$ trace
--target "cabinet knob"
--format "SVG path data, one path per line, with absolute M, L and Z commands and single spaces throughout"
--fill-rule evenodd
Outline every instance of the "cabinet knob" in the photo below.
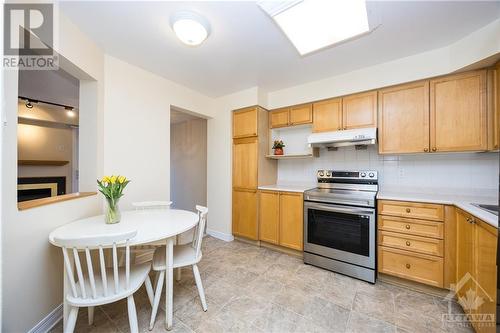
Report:
M 410 270 L 411 266 L 410 264 L 406 264 L 405 266 L 408 270 L 409 268 Z
M 405 228 L 409 230 L 411 226 L 408 224 L 404 227 L 407 227 Z
M 339 126 L 337 130 L 342 130 L 341 126 L 340 128 Z
M 347 127 L 342 128 L 345 130 L 347 130 Z
M 430 150 L 427 148 L 422 149 L 425 151 L 423 152 L 428 152 Z
M 436 152 L 437 150 L 436 146 L 435 148 L 434 146 L 432 149 L 433 152 Z
M 409 246 L 411 245 L 410 241 L 406 241 L 406 245 Z
M 410 213 L 411 211 L 411 209 L 410 208 L 406 208 L 406 213 Z

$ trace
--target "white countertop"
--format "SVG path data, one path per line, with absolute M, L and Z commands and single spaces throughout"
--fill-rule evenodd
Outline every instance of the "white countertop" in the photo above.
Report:
M 312 189 L 317 187 L 317 183 L 290 183 L 286 182 L 288 183 L 281 183 L 269 185 L 263 185 L 258 187 L 259 190 L 282 191 L 287 192 L 297 192 L 302 193 L 307 190 Z
M 468 190 L 446 189 L 425 189 L 386 187 L 381 187 L 377 195 L 377 199 L 394 200 L 420 202 L 453 205 L 469 213 L 495 227 L 498 227 L 498 218 L 497 216 L 482 209 L 472 205 L 472 203 L 489 204 L 498 205 L 498 192 L 490 190 Z M 465 192 L 469 193 L 466 195 L 460 195 L 455 193 L 463 193 Z

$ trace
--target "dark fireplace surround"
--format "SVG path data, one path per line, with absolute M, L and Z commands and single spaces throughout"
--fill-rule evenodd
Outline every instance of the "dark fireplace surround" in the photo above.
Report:
M 56 184 L 57 189 L 56 191 L 56 195 L 64 195 L 66 190 L 66 177 L 18 177 L 18 202 L 20 202 L 42 198 L 51 197 L 52 193 L 51 189 L 48 184 Z M 21 189 L 19 185 L 33 185 L 34 188 L 25 189 Z M 47 184 L 47 187 L 42 187 L 36 185 Z

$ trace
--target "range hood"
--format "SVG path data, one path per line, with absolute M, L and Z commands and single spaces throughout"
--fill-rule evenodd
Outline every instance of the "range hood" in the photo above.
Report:
M 376 143 L 376 138 L 377 130 L 374 126 L 373 128 L 365 128 L 346 130 L 332 131 L 330 132 L 314 133 L 308 136 L 308 144 L 312 147 L 339 147 L 357 145 L 371 145 Z

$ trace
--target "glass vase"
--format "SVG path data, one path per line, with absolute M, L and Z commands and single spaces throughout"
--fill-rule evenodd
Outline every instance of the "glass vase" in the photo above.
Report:
M 121 214 L 118 203 L 118 200 L 116 200 L 106 199 L 107 205 L 107 207 L 104 215 L 106 224 L 114 224 L 120 222 L 121 216 Z

